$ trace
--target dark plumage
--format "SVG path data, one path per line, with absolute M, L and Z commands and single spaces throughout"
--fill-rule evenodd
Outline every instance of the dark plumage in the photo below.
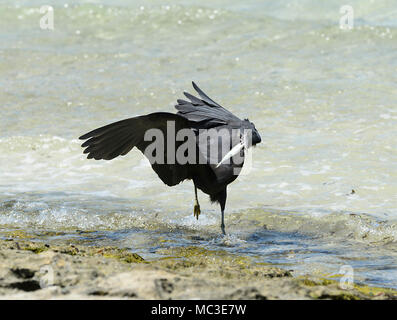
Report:
M 84 153 L 88 154 L 87 158 L 111 160 L 121 155 L 125 155 L 136 146 L 150 161 L 153 169 L 162 181 L 169 186 L 173 186 L 187 179 L 193 180 L 195 191 L 195 200 L 194 213 L 197 218 L 200 213 L 200 209 L 197 198 L 197 188 L 209 195 L 212 202 L 220 202 L 222 217 L 221 229 L 224 235 L 224 214 L 227 192 L 227 185 L 235 180 L 243 165 L 243 161 L 235 161 L 237 155 L 244 160 L 244 147 L 239 148 L 244 129 L 252 132 L 252 145 L 260 143 L 261 139 L 253 123 L 240 119 L 211 99 L 193 82 L 193 86 L 201 98 L 194 96 L 186 92 L 184 94 L 190 101 L 178 99 L 176 107 L 177 113 L 158 112 L 119 121 L 99 128 L 82 135 L 79 139 L 86 140 L 81 146 L 85 148 Z M 172 161 L 175 157 L 174 152 L 188 140 L 179 141 L 173 137 L 167 129 L 167 123 L 175 123 L 175 132 L 184 129 L 192 133 L 194 140 L 189 140 L 196 155 L 196 161 L 192 163 L 178 163 L 178 161 Z M 148 147 L 154 141 L 145 141 L 144 136 L 149 129 L 158 129 L 164 136 L 164 141 L 168 142 L 170 138 L 175 144 L 175 151 L 165 142 L 162 156 L 165 162 L 156 162 L 157 150 L 152 154 L 148 153 Z M 221 162 L 231 149 L 237 150 L 235 155 L 228 161 Z M 222 140 L 226 135 L 229 140 L 226 150 L 221 148 Z M 219 151 L 214 154 L 209 151 L 218 142 Z M 208 138 L 203 139 L 202 129 L 208 129 Z

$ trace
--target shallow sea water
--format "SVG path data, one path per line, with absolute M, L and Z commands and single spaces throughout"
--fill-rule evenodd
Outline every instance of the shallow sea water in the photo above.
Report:
M 190 0 L 166 2 L 90 1 L 52 1 L 55 27 L 53 31 L 39 29 L 41 1 L 18 1 L 4 0 L 0 5 L 0 231 L 5 237 L 10 231 L 21 230 L 47 241 L 77 241 L 93 245 L 114 245 L 128 248 L 148 259 L 158 256 L 157 250 L 162 247 L 196 245 L 252 256 L 255 260 L 284 266 L 298 274 L 314 273 L 326 276 L 340 275 L 341 265 L 353 266 L 356 282 L 397 288 L 397 8 L 395 0 L 349 1 L 355 13 L 354 30 L 347 31 L 339 29 L 340 9 L 345 1 L 230 1 L 218 0 L 198 3 Z M 239 177 L 229 188 L 226 212 L 227 238 L 220 237 L 220 214 L 218 206 L 211 205 L 206 195 L 199 193 L 202 214 L 197 222 L 193 215 L 194 190 L 191 181 L 170 188 L 161 182 L 140 153 L 135 150 L 126 156 L 109 162 L 85 159 L 77 137 L 93 128 L 128 117 L 158 111 L 174 111 L 173 106 L 184 90 L 192 92 L 191 80 L 196 81 L 207 94 L 242 118 L 247 117 L 254 122 L 262 137 L 262 143 L 253 149 L 253 166 L 249 175 Z

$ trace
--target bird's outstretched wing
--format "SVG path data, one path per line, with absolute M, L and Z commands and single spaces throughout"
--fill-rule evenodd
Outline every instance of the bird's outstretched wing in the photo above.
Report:
M 170 186 L 176 185 L 186 179 L 190 178 L 189 164 L 170 163 L 167 160 L 167 122 L 172 120 L 175 124 L 175 132 L 181 129 L 190 128 L 187 120 L 179 115 L 165 112 L 159 112 L 122 120 L 93 130 L 81 136 L 79 139 L 86 140 L 81 146 L 86 148 L 83 153 L 88 154 L 87 158 L 98 160 L 102 159 L 109 160 L 113 159 L 121 155 L 125 155 L 136 146 L 147 158 L 149 156 L 144 152 L 148 146 L 152 141 L 144 141 L 145 132 L 150 129 L 159 129 L 163 134 L 165 140 L 164 147 L 164 163 L 156 163 L 153 159 L 149 159 L 153 169 L 164 183 Z M 182 142 L 177 141 L 175 146 L 176 150 Z
M 232 123 L 239 123 L 242 121 L 237 117 L 207 96 L 193 81 L 192 84 L 194 88 L 200 96 L 200 99 L 186 92 L 183 93 L 190 101 L 179 99 L 177 100 L 178 104 L 174 106 L 178 110 L 178 114 L 182 116 L 196 124 L 197 127 L 202 128 L 209 128 Z

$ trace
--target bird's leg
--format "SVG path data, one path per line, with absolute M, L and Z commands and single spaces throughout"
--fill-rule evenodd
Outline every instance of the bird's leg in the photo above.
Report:
M 197 188 L 194 184 L 195 196 L 194 213 L 194 215 L 198 221 L 198 218 L 201 212 L 200 207 L 198 200 L 197 193 Z
M 223 235 L 226 235 L 225 229 L 224 218 L 224 210 L 222 210 L 221 213 L 221 228 Z
M 226 188 L 225 188 L 220 197 L 219 201 L 221 208 L 221 226 L 222 234 L 225 235 L 226 235 L 225 229 L 224 216 L 225 205 L 226 203 L 227 193 Z

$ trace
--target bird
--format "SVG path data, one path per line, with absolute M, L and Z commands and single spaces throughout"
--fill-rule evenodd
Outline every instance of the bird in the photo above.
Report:
M 183 93 L 188 100 L 177 99 L 176 113 L 166 112 L 156 112 L 119 121 L 100 127 L 80 136 L 79 139 L 86 141 L 82 145 L 88 159 L 103 160 L 111 160 L 119 156 L 124 156 L 135 147 L 141 151 L 149 160 L 152 168 L 161 180 L 168 186 L 174 186 L 185 180 L 193 180 L 195 199 L 193 211 L 194 216 L 198 219 L 201 211 L 197 193 L 197 188 L 209 196 L 212 203 L 219 203 L 221 211 L 221 233 L 226 236 L 224 219 L 228 185 L 236 179 L 241 171 L 246 155 L 247 149 L 261 142 L 261 137 L 254 124 L 246 118 L 242 120 L 213 100 L 199 88 L 193 80 L 192 85 L 199 97 L 197 97 L 187 92 Z M 147 135 L 152 129 L 152 133 L 161 133 L 164 138 L 158 140 L 157 149 L 153 147 L 155 135 Z M 181 140 L 171 135 L 182 131 L 186 134 Z M 176 161 L 175 157 L 180 157 L 185 157 L 185 161 Z M 186 154 L 195 155 L 186 161 Z

